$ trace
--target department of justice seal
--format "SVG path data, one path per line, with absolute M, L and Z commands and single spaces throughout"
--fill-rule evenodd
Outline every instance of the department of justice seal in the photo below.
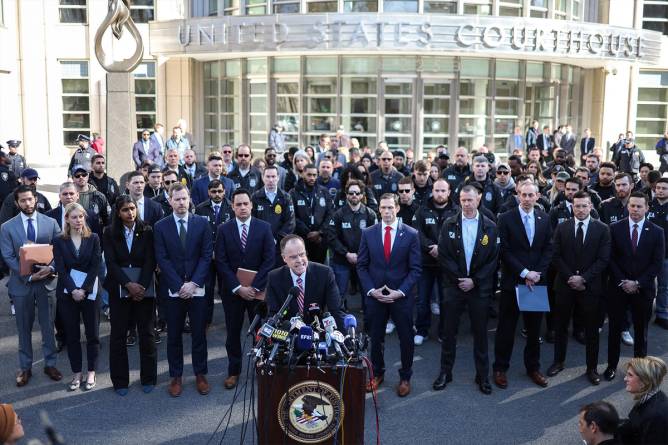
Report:
M 334 387 L 326 383 L 311 380 L 300 383 L 290 387 L 279 403 L 277 415 L 281 429 L 292 439 L 301 443 L 318 443 L 333 437 L 343 421 L 344 415 L 344 405 L 341 397 Z

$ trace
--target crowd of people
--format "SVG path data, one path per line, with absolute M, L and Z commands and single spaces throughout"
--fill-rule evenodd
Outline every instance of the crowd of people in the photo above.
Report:
M 586 378 L 593 386 L 616 378 L 622 342 L 633 347 L 634 360 L 625 366 L 627 390 L 640 395 L 635 410 L 651 403 L 654 422 L 668 423 L 665 395 L 658 390 L 666 371 L 665 362 L 647 355 L 652 348 L 649 323 L 668 330 L 668 179 L 662 176 L 666 154 L 661 152 L 661 170 L 646 162 L 629 131 L 612 146 L 612 161 L 605 161 L 589 130 L 585 130 L 577 159 L 572 129 L 566 125 L 553 133 L 535 120 L 524 135 L 519 127 L 509 139 L 509 156 L 501 162 L 490 149 L 440 146 L 416 160 L 412 150 L 390 149 L 384 141 L 372 150 L 340 131 L 335 135 L 322 134 L 315 146 L 286 148 L 279 124 L 271 132 L 268 146 L 258 158 L 249 145 L 223 145 L 200 162 L 184 121 L 180 121 L 166 141 L 162 124 L 143 131 L 131 151 L 137 169 L 114 179 L 106 174 L 105 156 L 80 134 L 56 208 L 36 189 L 39 175 L 16 151 L 21 141 L 9 141 L 0 169 L 0 248 L 19 339 L 17 386 L 27 386 L 33 374 L 32 327 L 37 312 L 42 338 L 45 374 L 55 382 L 64 378 L 56 366 L 57 354 L 66 347 L 72 374 L 67 390 L 94 389 L 100 349 L 99 328 L 102 313 L 111 323 L 109 355 L 111 381 L 118 396 L 126 396 L 129 384 L 128 348 L 138 343 L 142 391 L 150 393 L 157 383 L 157 345 L 166 332 L 171 397 L 183 393 L 183 333 L 190 333 L 197 392 L 207 395 L 207 332 L 213 321 L 216 292 L 222 301 L 225 320 L 228 367 L 224 388 L 236 388 L 242 367 L 242 328 L 245 318 L 277 312 L 292 286 L 299 288 L 299 297 L 290 304 L 287 315 L 313 321 L 313 305 L 330 312 L 339 326 L 359 293 L 365 331 L 370 335 L 373 372 L 366 391 L 374 391 L 385 381 L 384 337 L 397 331 L 401 354 L 397 395 L 410 394 L 414 350 L 432 337 L 441 343 L 441 370 L 432 387 L 443 391 L 452 380 L 460 318 L 467 311 L 474 340 L 475 381 L 482 394 L 509 387 L 508 371 L 521 315 L 525 368 L 528 378 L 541 388 L 565 368 L 569 335 L 586 346 Z M 604 403 L 583 407 L 580 424 L 582 434 L 608 433 L 614 409 Z M 35 265 L 29 274 L 20 274 L 19 250 L 25 243 L 52 244 L 55 262 Z M 531 291 L 546 288 L 550 312 L 520 310 L 516 293 L 524 285 Z M 599 375 L 599 335 L 608 320 L 608 346 L 605 370 Z M 554 359 L 543 374 L 539 353 L 543 342 L 554 343 Z M 487 328 L 490 317 L 498 320 L 490 365 Z M 86 374 L 80 338 L 82 321 L 86 339 Z M 665 428 L 652 428 L 656 438 L 668 439 Z M 432 329 L 432 316 L 438 317 L 438 326 Z

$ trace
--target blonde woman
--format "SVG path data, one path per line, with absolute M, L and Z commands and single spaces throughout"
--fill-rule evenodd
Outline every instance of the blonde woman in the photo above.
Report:
M 299 150 L 294 154 L 292 163 L 293 165 L 293 169 L 287 172 L 284 186 L 284 190 L 288 192 L 294 188 L 298 181 L 305 166 L 313 162 L 305 150 Z
M 86 224 L 86 210 L 77 202 L 68 204 L 65 208 L 64 225 L 61 235 L 53 241 L 56 270 L 58 274 L 58 282 L 56 291 L 57 303 L 64 324 L 67 349 L 73 376 L 68 388 L 72 391 L 79 389 L 82 383 L 82 353 L 80 341 L 80 320 L 83 319 L 86 337 L 88 373 L 85 382 L 85 389 L 90 390 L 96 386 L 95 374 L 99 352 L 99 313 L 97 293 L 97 276 L 101 255 L 99 238 Z
M 668 370 L 666 364 L 662 359 L 651 356 L 641 358 L 636 357 L 626 364 L 626 375 L 624 379 L 626 386 L 626 391 L 633 395 L 635 404 L 629 413 L 629 417 L 620 426 L 618 433 L 623 444 L 668 444 L 668 399 L 665 394 L 660 388 Z

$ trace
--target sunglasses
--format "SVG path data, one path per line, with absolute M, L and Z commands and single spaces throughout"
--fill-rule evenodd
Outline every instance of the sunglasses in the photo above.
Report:
M 213 189 L 209 190 L 209 193 L 218 194 L 224 194 L 225 192 L 225 190 L 216 189 Z
M 267 154 L 266 157 L 270 158 L 274 158 L 278 155 L 274 154 Z
M 347 195 L 352 196 L 362 195 L 361 194 L 361 192 L 356 192 L 352 191 L 354 192 L 347 192 Z
M 510 173 L 507 171 L 497 171 L 496 174 L 499 175 L 507 175 Z
M 88 173 L 78 173 L 74 175 L 74 178 L 80 178 L 87 177 L 88 175 Z
M 250 157 L 250 154 L 237 154 L 237 157 L 245 158 Z
M 401 193 L 410 193 L 411 191 L 411 189 L 399 189 L 398 192 Z
M 226 154 L 232 154 L 232 151 L 224 151 L 221 153 Z
M 381 161 L 393 161 L 393 158 L 381 158 Z
M 170 185 L 179 181 L 174 180 L 170 181 L 168 180 L 164 181 L 163 181 L 165 185 Z

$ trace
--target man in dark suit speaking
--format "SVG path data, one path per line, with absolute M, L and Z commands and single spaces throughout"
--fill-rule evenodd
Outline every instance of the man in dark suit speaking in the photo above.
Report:
M 390 315 L 395 323 L 399 337 L 401 354 L 400 383 L 397 389 L 398 396 L 403 397 L 409 394 L 414 350 L 413 312 L 414 302 L 413 290 L 422 272 L 420 243 L 417 230 L 398 221 L 399 201 L 395 194 L 387 193 L 381 196 L 379 205 L 382 221 L 363 231 L 357 261 L 357 269 L 366 303 L 367 319 L 370 323 L 369 330 L 371 338 L 371 356 L 374 377 L 367 387 L 367 391 L 374 391 L 384 380 L 385 365 L 383 354 L 385 330 Z
M 289 234 L 282 239 L 280 245 L 282 258 L 286 265 L 273 270 L 268 275 L 266 298 L 269 316 L 273 315 L 280 309 L 291 288 L 295 287 L 299 288 L 299 295 L 290 302 L 286 319 L 300 314 L 306 324 L 312 323 L 312 315 L 307 311 L 310 304 L 316 303 L 322 308 L 326 307 L 334 318 L 338 327 L 342 330 L 344 314 L 341 309 L 341 300 L 333 271 L 330 267 L 314 262 L 308 261 L 304 240 L 299 235 Z
M 267 275 L 273 266 L 275 259 L 275 244 L 270 224 L 257 218 L 251 217 L 252 205 L 250 193 L 245 189 L 236 189 L 232 196 L 232 205 L 235 217 L 217 228 L 215 255 L 217 271 L 221 285 L 220 291 L 224 309 L 227 331 L 226 348 L 229 362 L 228 367 L 228 376 L 224 383 L 226 389 L 233 389 L 237 384 L 242 365 L 241 331 L 245 312 L 249 319 L 253 317 L 260 303 L 256 298 L 258 293 L 264 291 L 267 283 Z M 238 268 L 257 272 L 249 286 L 242 285 L 237 277 Z

